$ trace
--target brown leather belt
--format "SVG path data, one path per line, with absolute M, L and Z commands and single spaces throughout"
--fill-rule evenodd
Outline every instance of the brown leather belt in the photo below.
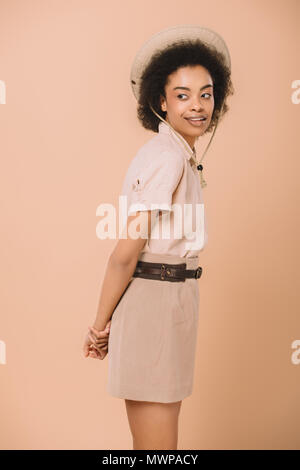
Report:
M 195 269 L 186 269 L 186 263 L 178 264 L 155 263 L 142 261 L 138 261 L 136 267 L 133 277 L 141 277 L 146 279 L 163 280 L 174 282 L 184 282 L 186 278 L 190 278 L 199 279 L 202 273 L 202 267 L 199 266 Z

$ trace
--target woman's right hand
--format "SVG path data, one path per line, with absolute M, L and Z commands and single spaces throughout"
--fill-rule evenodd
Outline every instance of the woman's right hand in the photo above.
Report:
M 93 339 L 92 349 L 90 351 L 90 356 L 93 357 L 98 358 L 102 360 L 104 359 L 108 352 L 108 344 L 110 329 L 111 320 L 110 319 L 106 326 L 105 330 L 101 331 L 96 329 L 93 327 L 89 327 L 90 332 Z
M 110 325 L 111 321 L 109 321 L 106 326 L 105 330 L 100 331 L 93 327 L 89 327 L 89 332 L 86 337 L 84 345 L 84 356 L 89 357 L 100 359 L 104 359 L 108 351 L 108 344 Z

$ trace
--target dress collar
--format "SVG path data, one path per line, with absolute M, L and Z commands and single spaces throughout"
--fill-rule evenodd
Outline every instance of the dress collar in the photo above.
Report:
M 158 127 L 159 133 L 168 134 L 170 135 L 179 143 L 181 147 L 184 152 L 185 157 L 189 160 L 191 159 L 191 163 L 195 163 L 197 160 L 195 147 L 192 149 L 185 139 L 168 124 L 163 121 L 161 121 Z

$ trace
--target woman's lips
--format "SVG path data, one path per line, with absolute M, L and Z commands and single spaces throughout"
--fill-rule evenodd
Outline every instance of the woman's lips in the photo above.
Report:
M 202 120 L 194 120 L 186 118 L 185 118 L 189 123 L 195 127 L 201 127 L 199 126 L 203 125 L 204 122 L 206 122 L 206 119 Z

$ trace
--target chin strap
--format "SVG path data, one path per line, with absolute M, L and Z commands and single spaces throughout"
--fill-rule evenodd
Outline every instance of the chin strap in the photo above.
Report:
M 188 151 L 190 153 L 192 162 L 196 165 L 198 170 L 199 170 L 200 180 L 201 187 L 203 188 L 207 186 L 207 184 L 203 177 L 202 170 L 203 170 L 203 166 L 201 163 L 207 151 L 214 136 L 218 124 L 218 120 L 214 128 L 212 135 L 206 148 L 200 160 L 198 161 L 196 157 L 196 151 L 194 146 L 194 150 L 190 147 L 180 134 L 161 116 L 154 110 L 150 103 L 149 104 L 149 105 L 154 114 L 162 121 L 166 123 L 178 137 L 182 142 Z

